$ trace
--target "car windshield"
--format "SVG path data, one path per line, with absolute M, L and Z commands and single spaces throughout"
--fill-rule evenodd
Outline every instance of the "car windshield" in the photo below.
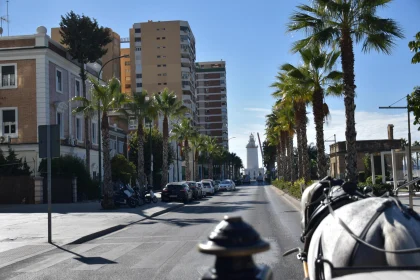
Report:
M 196 187 L 196 184 L 194 183 L 189 183 L 187 184 L 191 187 Z
M 210 186 L 210 183 L 206 182 L 203 182 L 203 185 L 206 186 Z
M 220 183 L 222 184 L 230 184 L 231 182 L 229 180 L 225 180 Z

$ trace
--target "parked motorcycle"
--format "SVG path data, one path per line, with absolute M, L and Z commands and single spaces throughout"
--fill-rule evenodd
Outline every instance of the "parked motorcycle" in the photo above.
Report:
M 137 203 L 137 199 L 136 199 L 134 190 L 129 185 L 125 185 L 125 184 L 121 182 L 117 182 L 115 183 L 114 184 L 114 198 L 113 196 L 114 201 L 114 205 L 118 207 L 118 206 L 127 205 L 132 208 L 136 207 Z M 103 203 L 105 202 L 102 199 L 101 203 L 102 207 L 104 207 Z
M 150 186 L 146 192 L 145 191 L 144 199 L 146 203 L 152 203 L 150 202 L 157 203 L 158 201 L 158 199 L 151 188 Z

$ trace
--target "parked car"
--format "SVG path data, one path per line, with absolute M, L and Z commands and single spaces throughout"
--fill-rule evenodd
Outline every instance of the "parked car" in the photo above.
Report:
M 235 184 L 234 180 L 228 179 L 226 180 L 230 181 L 233 187 L 233 190 L 236 190 L 236 182 Z
M 233 189 L 233 185 L 231 181 L 229 180 L 224 180 L 220 182 L 219 187 L 220 190 L 232 191 Z
M 205 191 L 201 182 L 196 182 L 197 188 L 199 188 L 201 190 L 202 196 L 202 197 L 206 197 L 207 196 L 207 192 Z
M 235 180 L 234 181 L 235 185 L 238 186 L 242 185 L 242 180 L 241 179 L 237 179 Z
M 182 202 L 186 203 L 190 202 L 193 198 L 193 192 L 191 188 L 185 183 L 168 183 L 162 191 L 161 196 L 162 201 L 165 202 L 173 200 L 184 201 Z
M 219 191 L 219 185 L 215 183 L 215 181 L 211 179 L 204 179 L 201 181 L 205 181 L 210 182 L 214 189 L 214 191 L 215 193 Z
M 194 181 L 187 181 L 182 183 L 187 183 L 190 188 L 192 189 L 193 193 L 193 198 L 196 199 L 201 199 L 203 197 L 202 190 L 203 189 L 197 188 L 196 182 Z
M 203 181 L 205 180 L 201 181 L 202 186 L 203 184 L 203 189 L 206 193 L 207 194 L 213 195 L 215 192 L 215 190 L 211 182 L 212 181 Z

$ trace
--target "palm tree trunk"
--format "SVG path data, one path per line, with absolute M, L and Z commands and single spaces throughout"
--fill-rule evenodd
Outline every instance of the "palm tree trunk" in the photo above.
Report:
M 342 32 L 342 36 L 340 40 L 341 57 L 344 87 L 344 98 L 346 122 L 346 154 L 346 180 L 353 182 L 358 182 L 357 169 L 357 161 L 356 138 L 357 134 L 355 126 L 355 110 L 356 108 L 354 100 L 355 96 L 355 88 L 354 59 L 353 44 L 350 32 L 345 28 Z
M 277 158 L 276 156 L 277 163 L 277 179 L 281 179 L 280 178 L 282 175 L 282 168 L 283 170 L 282 163 L 282 157 L 281 142 L 279 141 L 276 147 L 277 151 Z
M 307 136 L 306 115 L 306 106 L 304 103 L 300 104 L 301 124 L 301 144 L 302 156 L 302 160 L 303 178 L 305 179 L 305 183 L 310 181 L 310 176 L 311 172 L 310 168 L 307 141 Z
M 284 132 L 284 137 L 283 135 L 284 140 L 285 158 L 285 171 L 284 176 L 286 181 L 290 181 L 291 180 L 290 176 L 291 172 L 290 167 L 291 169 L 290 162 L 289 140 L 288 133 L 286 132 Z
M 284 180 L 287 180 L 287 176 L 288 172 L 287 171 L 287 162 L 286 149 L 287 145 L 286 141 L 285 132 L 281 132 L 281 142 L 282 166 L 282 175 Z
M 144 170 L 145 169 L 144 162 L 144 131 L 143 122 L 140 118 L 138 121 L 137 137 L 138 143 L 138 154 L 137 163 L 138 161 L 137 168 L 137 173 L 138 179 L 140 186 L 144 186 L 146 182 L 145 178 L 146 178 Z
M 86 168 L 89 175 L 90 177 L 90 147 L 90 143 L 89 122 L 89 117 L 85 116 L 84 121 L 84 128 L 85 144 L 85 148 L 86 158 L 85 160 L 86 164 Z M 82 63 L 82 67 L 80 69 L 80 74 L 79 74 L 82 80 L 82 93 L 84 98 L 87 98 L 86 86 L 86 82 L 87 78 L 86 73 L 84 69 L 84 65 Z
M 112 176 L 111 167 L 111 162 L 109 144 L 109 131 L 108 116 L 105 110 L 102 115 L 102 121 L 101 126 L 103 146 L 103 185 L 104 193 L 103 208 L 107 209 L 111 209 L 115 207 L 114 205 L 113 196 Z
M 185 162 L 186 178 L 187 181 L 191 181 L 191 176 L 190 163 L 190 159 L 189 154 L 190 150 L 189 146 L 188 139 L 185 139 L 184 143 L 185 147 L 184 154 L 185 158 Z
M 295 181 L 295 174 L 294 161 L 293 144 L 293 134 L 290 133 L 289 135 L 289 139 L 288 143 L 289 145 L 288 149 L 289 157 L 290 173 L 289 178 L 290 176 L 290 181 L 293 182 Z
M 163 154 L 162 173 L 162 177 L 161 184 L 162 188 L 165 187 L 168 181 L 168 139 L 169 135 L 168 126 L 168 120 L 167 116 L 164 116 L 163 123 Z
M 209 179 L 213 179 L 213 160 L 210 156 L 209 163 Z
M 303 161 L 302 140 L 301 129 L 302 123 L 300 111 L 301 109 L 299 103 L 295 103 L 294 109 L 294 116 L 296 124 L 297 145 L 297 151 L 298 155 L 297 159 L 297 163 L 298 169 L 297 167 L 298 174 L 297 178 L 302 178 L 303 176 Z
M 194 166 L 195 164 L 194 176 L 194 180 L 197 181 L 199 180 L 199 173 L 198 166 L 199 154 L 198 149 L 196 149 L 195 153 Z
M 324 121 L 323 98 L 323 93 L 322 89 L 315 89 L 313 95 L 313 111 L 316 133 L 316 144 L 318 152 L 317 159 L 317 174 L 319 179 L 324 178 L 327 174 L 327 166 L 325 155 L 325 147 L 324 136 L 323 125 Z

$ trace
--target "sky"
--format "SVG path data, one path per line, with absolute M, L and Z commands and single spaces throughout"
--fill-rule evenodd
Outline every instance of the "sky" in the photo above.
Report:
M 236 137 L 229 140 L 230 150 L 240 156 L 246 166 L 246 146 L 250 133 L 259 133 L 262 142 L 265 138 L 265 116 L 269 113 L 274 102 L 270 86 L 281 64 L 288 63 L 296 64 L 300 63 L 298 56 L 290 52 L 291 43 L 302 37 L 302 33 L 287 33 L 285 27 L 297 4 L 303 3 L 308 4 L 310 0 L 262 0 L 258 1 L 244 0 L 218 0 L 208 1 L 186 0 L 181 1 L 167 0 L 154 1 L 136 0 L 117 1 L 113 0 L 77 0 L 67 1 L 45 0 L 9 0 L 10 35 L 33 34 L 38 26 L 44 25 L 48 30 L 59 25 L 60 17 L 71 10 L 97 19 L 100 25 L 110 27 L 122 37 L 128 37 L 130 27 L 136 22 L 175 20 L 185 20 L 189 22 L 196 39 L 197 61 L 212 61 L 222 59 L 226 61 L 229 129 L 229 137 Z M 420 84 L 420 64 L 414 65 L 410 63 L 412 55 L 407 47 L 408 43 L 420 29 L 418 18 L 420 11 L 420 0 L 394 0 L 387 8 L 379 11 L 379 15 L 396 20 L 402 28 L 406 38 L 397 40 L 391 55 L 379 54 L 375 52 L 364 54 L 359 46 L 355 46 L 356 102 L 356 118 L 357 140 L 387 139 L 387 124 L 394 124 L 394 138 L 407 138 L 407 113 L 403 110 L 380 110 L 378 106 L 388 106 L 412 92 L 413 87 Z M 345 141 L 345 128 L 344 103 L 342 98 L 326 98 L 331 111 L 331 117 L 324 129 L 325 138 L 331 140 L 336 133 L 337 141 Z M 308 128 L 308 143 L 315 143 L 315 133 L 312 116 L 308 114 L 310 121 Z M 417 126 L 412 125 L 412 140 L 420 140 L 420 133 Z M 6 0 L 0 0 L 0 16 L 6 15 Z M 394 105 L 405 106 L 404 99 Z M 8 25 L 3 24 L 6 35 Z

